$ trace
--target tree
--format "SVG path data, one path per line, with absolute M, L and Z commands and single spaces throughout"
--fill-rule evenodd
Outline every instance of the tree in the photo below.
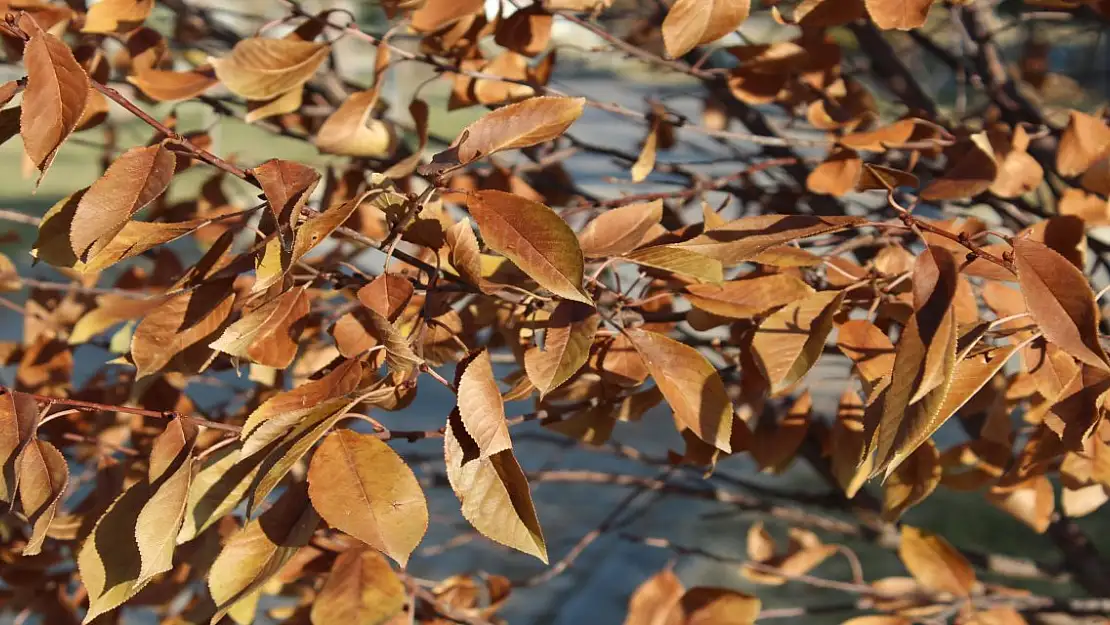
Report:
M 0 258 L 0 290 L 30 297 L 2 302 L 24 316 L 23 336 L 0 351 L 13 373 L 0 395 L 0 497 L 5 503 L 1 606 L 23 622 L 116 622 L 143 608 L 163 623 L 496 623 L 502 608 L 569 570 L 603 536 L 686 558 L 736 563 L 747 584 L 686 587 L 671 566 L 642 572 L 624 623 L 727 625 L 828 613 L 846 623 L 1021 623 L 1108 612 L 1110 568 L 1076 519 L 1097 513 L 1110 496 L 1107 329 L 1099 304 L 1110 275 L 1110 249 L 1091 229 L 1110 224 L 1110 126 L 1096 81 L 1054 70 L 1048 29 L 1072 29 L 1087 55 L 1098 57 L 1110 6 L 1095 0 L 1007 3 L 912 0 L 683 0 L 631 3 L 596 0 L 510 1 L 490 15 L 482 0 L 387 0 L 361 13 L 294 2 L 261 3 L 258 19 L 189 0 L 28 1 L 0 3 L 6 64 L 20 77 L 0 85 L 0 142 L 21 142 L 26 171 L 42 184 L 58 157 L 78 141 L 98 146 L 105 166 L 95 183 L 73 187 L 42 215 L 2 210 L 3 219 L 38 226 L 35 243 Z M 1057 560 L 1001 558 L 899 519 L 939 489 L 975 494 L 1055 545 Z M 665 495 L 758 515 L 742 557 L 627 529 Z M 431 522 L 455 544 L 478 539 L 536 557 L 544 566 L 514 579 L 493 568 L 426 581 L 408 567 L 447 547 L 418 552 Z M 614 103 L 551 80 L 559 59 L 576 53 L 551 34 L 563 26 L 601 42 L 579 58 L 622 57 L 643 76 L 609 75 L 611 90 L 649 86 L 643 107 Z M 626 491 L 594 529 L 556 544 L 531 493 L 536 484 L 560 482 Z M 313 164 L 282 158 L 245 162 L 221 150 L 216 126 L 246 123 L 330 156 Z M 540 469 L 516 447 L 525 439 L 612 455 L 638 470 Z M 780 607 L 761 603 L 758 589 L 789 583 L 848 594 L 849 603 Z M 730 466 L 780 473 L 795 463 L 813 471 L 806 493 L 748 482 Z M 897 555 L 906 575 L 880 578 L 844 543 L 850 537 Z M 450 394 L 434 428 L 414 430 L 405 412 L 419 392 Z M 851 369 L 832 412 L 821 409 L 818 360 Z M 449 486 L 470 529 L 460 530 L 430 511 L 425 492 Z M 642 137 L 637 150 L 574 130 L 590 121 Z M 661 457 L 618 441 L 632 430 L 683 448 Z M 1070 577 L 1091 599 L 1075 599 L 1022 578 Z M 615 162 L 624 175 L 601 190 L 584 180 L 599 162 Z M 429 76 L 411 95 L 386 86 L 415 68 Z M 471 110 L 471 123 L 438 137 L 444 112 Z M 680 98 L 655 93 L 665 81 L 682 86 Z M 839 558 L 852 565 L 843 579 L 825 564 Z M 650 411 L 673 414 L 673 423 L 640 419 Z M 357 64 L 371 57 L 375 68 L 367 84 Z M 960 432 L 957 442 L 937 442 L 939 428 Z M 740 37 L 762 23 L 765 43 Z M 699 100 L 700 120 L 680 100 Z

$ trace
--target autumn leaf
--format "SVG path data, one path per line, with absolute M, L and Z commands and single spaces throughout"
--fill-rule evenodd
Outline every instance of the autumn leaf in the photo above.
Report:
M 542 96 L 507 105 L 485 115 L 465 128 L 451 148 L 434 156 L 431 163 L 417 169 L 423 173 L 428 174 L 467 164 L 501 151 L 526 147 L 551 140 L 561 135 L 582 115 L 585 98 L 575 98 Z
M 209 623 L 215 625 L 237 601 L 249 595 L 268 581 L 289 561 L 300 548 L 308 543 L 319 524 L 320 518 L 311 505 L 303 485 L 292 487 L 267 511 L 230 537 L 212 564 L 206 584 L 218 610 Z
M 496 542 L 534 556 L 547 564 L 547 549 L 525 475 L 511 450 L 501 451 L 488 457 L 477 458 L 477 443 L 467 434 L 458 416 L 449 419 L 445 430 L 444 447 L 447 476 L 453 490 L 460 501 L 464 518 L 482 535 Z
M 745 217 L 731 221 L 719 228 L 713 229 L 677 245 L 706 256 L 720 260 L 726 266 L 744 262 L 773 247 L 808 237 L 835 232 L 860 225 L 866 222 L 863 218 L 848 216 L 837 216 L 823 217 L 803 215 L 777 215 L 770 214 Z
M 753 625 L 760 612 L 761 604 L 760 599 L 739 592 L 722 588 L 702 587 L 695 587 L 686 591 L 679 603 L 678 609 L 683 618 L 681 622 L 687 625 Z
M 751 0 L 677 0 L 671 7 L 662 25 L 662 34 L 667 53 L 675 59 L 682 56 L 697 46 L 713 42 L 736 30 L 747 18 L 751 9 Z
M 1078 111 L 1069 111 L 1069 122 L 1061 136 L 1056 157 L 1056 167 L 1061 175 L 1071 177 L 1084 173 L 1097 161 L 1110 152 L 1110 127 L 1100 118 Z
M 27 84 L 20 109 L 20 127 L 26 153 L 41 173 L 36 186 L 50 167 L 60 146 L 77 127 L 85 108 L 90 87 L 90 80 L 84 69 L 78 64 L 68 46 L 52 34 L 40 31 L 33 34 L 24 51 L 24 62 L 27 69 Z M 34 23 L 31 19 L 24 23 Z
M 871 322 L 866 320 L 857 319 L 847 321 L 839 326 L 837 338 L 837 346 L 846 356 L 852 360 L 865 386 L 869 402 L 888 385 L 895 360 L 895 347 L 886 334 Z
M 0 502 L 11 503 L 16 495 L 18 484 L 20 455 L 27 443 L 32 440 L 39 416 L 37 402 L 33 397 L 21 392 L 8 391 L 0 395 Z
M 1099 342 L 1098 333 L 1099 314 L 1092 290 L 1082 272 L 1059 254 L 1044 244 L 1027 238 L 1015 238 L 1013 242 L 1015 267 L 1017 268 L 1019 284 L 1030 314 L 1049 340 L 1082 362 L 1099 369 L 1110 370 L 1107 357 Z
M 746 319 L 761 315 L 776 308 L 793 303 L 814 293 L 813 289 L 793 275 L 782 273 L 751 277 L 746 277 L 717 284 L 691 284 L 686 287 L 687 298 L 694 307 L 715 315 L 737 319 Z
M 314 169 L 296 162 L 278 159 L 271 159 L 252 169 L 251 173 L 261 186 L 269 211 L 277 225 L 279 239 L 284 250 L 291 249 L 293 244 L 293 230 L 305 205 L 315 189 L 320 179 L 320 174 Z
M 627 331 L 627 336 L 674 412 L 676 422 L 696 434 L 701 440 L 726 453 L 731 452 L 731 435 L 734 409 L 716 369 L 694 348 L 657 333 L 643 330 Z
M 38 554 L 46 537 L 50 525 L 54 518 L 69 481 L 69 472 L 66 460 L 60 451 L 50 443 L 33 438 L 21 451 L 18 461 L 18 483 L 21 507 L 32 527 L 31 534 L 22 552 L 25 556 Z
M 816 363 L 824 348 L 825 342 L 833 326 L 833 318 L 844 300 L 845 292 L 838 290 L 818 292 L 790 303 L 767 317 L 759 326 L 752 340 L 752 348 L 761 371 L 770 385 L 772 394 L 784 393 L 805 376 Z
M 378 96 L 379 91 L 377 87 L 352 94 L 324 121 L 315 138 L 315 143 L 322 151 L 341 155 L 368 158 L 384 158 L 391 153 L 397 140 L 391 125 L 377 119 L 371 119 Z
M 184 292 L 174 296 L 146 315 L 136 328 L 131 340 L 131 355 L 135 363 L 139 377 L 148 376 L 168 366 L 176 356 L 192 346 L 200 344 L 205 346 L 218 335 L 231 312 L 234 296 L 231 290 L 231 281 L 227 279 L 206 283 L 197 289 Z
M 456 374 L 458 391 L 457 401 L 458 405 L 459 423 L 465 430 L 466 437 L 475 443 L 480 458 L 485 459 L 501 451 L 511 450 L 512 446 L 505 414 L 503 401 L 493 371 L 489 353 L 483 350 L 468 357 L 459 363 Z
M 403 567 L 425 533 L 428 522 L 428 511 L 423 492 L 412 471 L 390 447 L 373 435 L 356 433 L 349 430 L 339 430 L 329 435 L 313 455 L 308 474 L 308 492 L 314 506 L 325 522 L 379 550 L 395 560 Z
M 605 211 L 589 222 L 578 236 L 580 246 L 585 256 L 595 258 L 600 258 L 628 253 L 640 245 L 650 230 L 660 222 L 663 212 L 663 201 L 657 200 L 649 203 L 627 205 Z
M 102 0 L 89 8 L 81 32 L 105 34 L 125 32 L 140 27 L 150 14 L 154 4 L 154 0 Z
M 638 158 L 633 164 L 630 171 L 632 181 L 637 183 L 641 182 L 647 178 L 655 168 L 659 139 L 660 125 L 662 121 L 661 117 L 656 117 L 651 123 L 648 133 L 642 144 Z
M 950 153 L 948 166 L 942 175 L 925 186 L 920 193 L 921 199 L 929 201 L 953 200 L 973 197 L 989 189 L 998 175 L 998 165 L 986 133 L 973 134 L 967 142 L 953 148 Z
M 898 554 L 903 563 L 917 581 L 927 589 L 938 592 L 945 592 L 964 597 L 968 596 L 976 582 L 975 573 L 965 558 L 940 536 L 903 524 Z
M 263 457 L 261 453 L 241 459 L 240 444 L 236 444 L 221 448 L 210 455 L 204 466 L 197 471 L 189 486 L 184 517 L 181 528 L 176 537 L 176 543 L 181 544 L 194 539 L 206 529 L 234 510 L 246 495 L 257 474 Z
M 584 275 L 584 259 L 575 234 L 561 217 L 545 205 L 506 192 L 487 190 L 467 195 L 467 208 L 476 221 L 487 246 L 502 254 L 542 286 L 560 297 L 592 305 L 592 300 L 582 287 Z
M 925 439 L 923 444 L 917 446 L 891 474 L 884 484 L 882 518 L 889 522 L 896 521 L 905 511 L 921 502 L 931 494 L 941 482 L 942 472 L 937 448 L 931 440 Z
M 913 312 L 896 346 L 891 382 L 886 388 L 881 420 L 875 433 L 876 459 L 873 474 L 884 472 L 888 475 L 939 426 L 937 416 L 950 387 L 956 363 L 956 348 L 957 336 L 954 303 L 957 285 L 957 270 L 954 257 L 946 250 L 930 247 L 917 258 L 913 275 Z
M 269 367 L 284 368 L 289 366 L 296 355 L 301 323 L 308 314 L 311 307 L 306 287 L 295 287 L 260 305 L 256 306 L 227 328 L 220 337 L 209 345 L 212 349 Z
M 83 583 L 88 591 L 90 604 L 84 622 L 88 622 L 100 615 L 115 608 L 142 590 L 156 573 L 167 570 L 172 563 L 173 548 L 187 508 L 186 502 L 192 473 L 192 450 L 197 434 L 197 428 L 176 418 L 154 442 L 148 473 L 117 497 L 99 519 L 81 548 L 77 561 Z
M 331 47 L 325 44 L 293 39 L 268 39 L 255 37 L 241 40 L 233 48 L 230 55 L 224 58 L 209 58 L 219 80 L 236 95 L 253 100 L 267 100 L 298 88 L 312 76 L 327 57 Z
M 210 66 L 184 71 L 174 71 L 155 69 L 145 69 L 138 73 L 127 77 L 127 81 L 141 90 L 143 94 L 152 99 L 160 102 L 190 100 L 202 94 L 219 82 Z
M 621 258 L 642 265 L 679 274 L 707 282 L 720 282 L 723 278 L 723 266 L 719 260 L 684 247 L 669 245 L 661 245 L 637 249 L 627 253 Z
M 925 25 L 929 10 L 933 3 L 932 0 L 866 0 L 865 4 L 868 12 L 872 19 L 879 28 L 887 29 L 911 30 Z
M 290 390 L 277 393 L 258 406 L 247 418 L 242 427 L 240 438 L 243 442 L 242 457 L 250 456 L 283 436 L 323 403 L 331 399 L 344 397 L 353 392 L 361 380 L 363 371 L 361 363 L 356 360 L 348 360 L 341 363 L 325 375 Z
M 71 223 L 70 240 L 74 254 L 79 258 L 85 260 L 99 252 L 118 234 L 124 229 L 130 217 L 161 195 L 168 187 L 175 170 L 176 156 L 162 145 L 158 144 L 150 147 L 132 148 L 119 157 L 107 170 L 83 195 L 78 203 Z
M 339 554 L 329 572 L 323 587 L 312 603 L 310 618 L 313 625 L 329 625 L 340 623 L 377 624 L 389 622 L 390 618 L 402 613 L 407 599 L 407 592 L 404 585 L 391 568 L 387 560 L 373 550 L 353 548 Z
M 585 364 L 601 319 L 594 308 L 575 302 L 562 301 L 554 310 L 545 329 L 543 350 L 535 346 L 525 353 L 524 364 L 528 377 L 540 392 L 541 398 L 564 383 Z
M 672 570 L 668 568 L 656 574 L 641 584 L 631 596 L 624 625 L 682 625 L 681 615 L 676 609 L 685 591 L 684 586 Z
M 859 183 L 863 170 L 863 162 L 854 150 L 843 148 L 833 149 L 824 161 L 812 170 L 806 180 L 806 186 L 812 193 L 826 194 L 840 197 L 856 189 Z

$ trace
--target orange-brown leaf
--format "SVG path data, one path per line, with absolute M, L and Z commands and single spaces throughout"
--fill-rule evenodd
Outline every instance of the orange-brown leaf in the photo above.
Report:
M 930 590 L 938 592 L 948 592 L 958 596 L 969 596 L 976 581 L 974 570 L 964 557 L 941 537 L 907 525 L 903 525 L 898 553 L 904 564 L 919 584 Z
M 33 34 L 24 51 L 24 62 L 27 69 L 27 83 L 20 110 L 20 127 L 26 153 L 41 173 L 39 182 L 49 168 L 60 146 L 76 128 L 82 117 L 88 98 L 90 80 L 84 69 L 75 59 L 68 46 L 52 34 L 41 31 Z M 31 19 L 24 23 L 34 23 Z
M 677 59 L 697 46 L 713 42 L 736 30 L 747 18 L 751 9 L 751 0 L 677 0 L 671 7 L 662 25 L 662 34 L 667 53 Z

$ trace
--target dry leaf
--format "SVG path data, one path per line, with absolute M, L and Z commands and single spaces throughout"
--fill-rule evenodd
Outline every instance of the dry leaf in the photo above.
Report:
M 826 340 L 833 327 L 833 317 L 839 310 L 845 295 L 845 291 L 832 290 L 818 292 L 788 304 L 762 321 L 752 340 L 752 349 L 761 372 L 770 385 L 772 394 L 784 393 L 805 376 L 816 363 L 824 348 Z
M 403 612 L 407 598 L 405 586 L 391 568 L 387 560 L 375 551 L 355 548 L 347 550 L 339 554 L 329 572 L 323 587 L 312 603 L 310 619 L 313 625 L 330 625 L 340 623 L 372 625 L 386 623 L 393 617 Z
M 390 447 L 372 434 L 361 434 L 346 430 L 339 430 L 329 435 L 314 453 L 308 474 L 308 492 L 313 505 L 325 522 L 379 550 L 404 566 L 427 530 L 428 512 L 423 492 L 412 471 Z
M 903 563 L 917 581 L 925 588 L 937 592 L 945 592 L 964 597 L 968 596 L 976 582 L 974 570 L 962 555 L 941 537 L 907 525 L 903 525 L 898 553 Z
M 236 43 L 229 56 L 219 59 L 213 58 L 209 59 L 219 80 L 231 91 L 237 95 L 252 100 L 268 100 L 299 88 L 314 74 L 329 54 L 330 47 L 326 44 L 293 39 L 268 39 L 255 37 L 241 40 Z
M 675 59 L 682 56 L 697 46 L 713 42 L 727 35 L 738 28 L 747 18 L 751 9 L 751 0 L 677 0 L 671 7 L 662 25 L 662 34 L 667 53 Z
M 24 48 L 24 63 L 27 69 L 27 84 L 20 109 L 20 129 L 26 154 L 41 173 L 37 185 L 51 165 L 60 146 L 77 127 L 85 110 L 91 80 L 67 46 L 53 34 L 37 31 Z
M 593 308 L 576 302 L 562 301 L 554 310 L 546 326 L 543 349 L 536 347 L 531 349 L 525 354 L 524 363 L 528 377 L 540 392 L 541 398 L 564 383 L 586 363 L 601 318 Z

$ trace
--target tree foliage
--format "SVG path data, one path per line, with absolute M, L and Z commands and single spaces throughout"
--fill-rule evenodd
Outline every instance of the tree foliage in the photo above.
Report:
M 25 303 L 2 300 L 24 316 L 23 339 L 0 346 L 14 377 L 0 392 L 0 498 L 4 504 L 0 609 L 49 623 L 116 622 L 145 607 L 163 623 L 498 623 L 504 606 L 568 570 L 602 536 L 733 565 L 741 583 L 687 587 L 672 567 L 644 572 L 627 604 L 626 625 L 740 625 L 827 610 L 853 625 L 940 622 L 1015 624 L 1103 609 L 1110 598 L 1110 570 L 1076 522 L 1110 500 L 1110 366 L 1101 298 L 1110 279 L 1110 250 L 1096 232 L 1110 223 L 1110 131 L 1105 104 L 1076 85 L 1065 103 L 1052 95 L 1072 78 L 1053 72 L 1042 26 L 1104 35 L 1110 4 L 1098 1 L 750 0 L 512 0 L 491 11 L 482 0 L 382 0 L 368 5 L 379 31 L 339 7 L 263 2 L 269 20 L 247 27 L 210 3 L 181 0 L 0 0 L 0 38 L 14 79 L 0 86 L 0 142 L 21 143 L 25 177 L 57 183 L 59 154 L 78 141 L 100 146 L 103 173 L 87 187 L 72 186 L 41 216 L 2 210 L 0 217 L 39 228 L 26 257 L 0 256 L 0 292 L 30 291 Z M 1030 591 L 985 553 L 899 519 L 940 489 L 975 494 L 1058 547 L 1063 572 L 1095 602 Z M 695 498 L 759 515 L 740 557 L 624 531 L 648 494 Z M 428 581 L 409 571 L 451 527 L 427 493 L 450 487 L 469 530 L 448 541 L 484 540 L 538 558 L 534 576 L 512 579 L 492 567 Z M 557 33 L 564 28 L 594 38 L 582 59 L 622 58 L 646 77 L 608 76 L 613 90 L 648 84 L 643 107 L 614 103 L 553 79 L 568 51 Z M 532 492 L 545 481 L 630 489 L 598 526 L 568 544 Z M 311 164 L 280 158 L 249 163 L 221 150 L 217 131 L 189 120 L 196 108 L 218 120 L 244 122 L 328 156 Z M 539 470 L 517 445 L 526 436 L 612 455 L 663 473 Z M 771 606 L 759 589 L 791 583 L 852 595 L 849 605 Z M 731 467 L 779 473 L 804 465 L 827 489 L 818 496 L 745 482 Z M 867 539 L 901 559 L 903 577 L 876 577 L 844 543 L 848 536 Z M 411 429 L 402 413 L 421 391 L 453 396 L 429 430 Z M 629 130 L 640 140 L 636 151 L 575 131 L 587 124 Z M 702 115 L 652 91 L 657 81 L 681 84 Z M 619 441 L 633 430 L 672 447 L 661 457 Z M 402 98 L 390 84 L 415 66 L 431 77 Z M 601 158 L 625 174 L 599 187 L 585 179 Z M 230 388 L 224 404 L 200 409 L 205 383 Z M 473 122 L 439 137 L 447 112 L 469 110 Z M 86 345 L 111 351 L 108 363 L 80 364 Z M 349 73 L 350 62 L 373 57 L 372 77 Z M 839 365 L 846 373 L 831 390 L 822 378 Z M 950 87 L 929 87 L 927 72 L 943 74 Z M 850 579 L 824 566 L 843 557 Z M 653 409 L 674 419 L 643 419 Z

